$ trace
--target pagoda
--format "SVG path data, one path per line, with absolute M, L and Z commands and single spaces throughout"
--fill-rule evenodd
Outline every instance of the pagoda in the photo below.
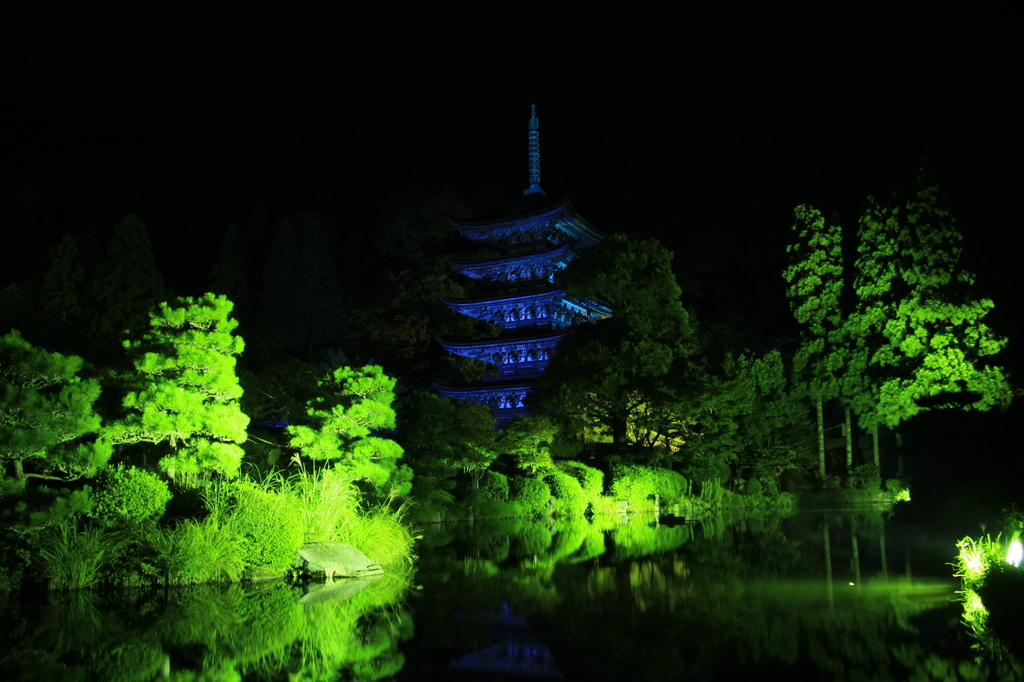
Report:
M 517 416 L 528 414 L 524 401 L 555 351 L 558 341 L 577 324 L 598 321 L 611 315 L 610 309 L 596 301 L 571 300 L 554 284 L 555 274 L 584 250 L 600 242 L 605 237 L 576 213 L 567 198 L 551 204 L 540 184 L 539 122 L 533 105 L 528 130 L 529 184 L 519 205 L 506 216 L 483 222 L 451 221 L 454 228 L 465 237 L 493 248 L 500 257 L 481 260 L 447 259 L 450 265 L 465 277 L 489 283 L 496 295 L 473 299 L 442 299 L 452 311 L 498 325 L 503 332 L 496 338 L 472 341 L 438 341 L 448 352 L 486 363 L 488 368 L 481 383 L 460 387 L 436 385 L 437 390 L 447 397 L 490 405 L 497 420 L 504 423 Z

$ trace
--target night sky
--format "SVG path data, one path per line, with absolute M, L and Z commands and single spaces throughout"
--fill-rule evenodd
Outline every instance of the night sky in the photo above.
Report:
M 370 12 L 189 12 L 171 4 L 105 19 L 91 13 L 32 16 L 1 10 L 0 214 L 3 223 L 0 285 L 32 274 L 60 234 L 94 224 L 108 230 L 128 213 L 137 213 L 150 229 L 165 278 L 182 293 L 198 293 L 228 222 L 245 223 L 260 198 L 284 216 L 309 207 L 333 215 L 340 230 L 368 229 L 383 202 L 413 187 L 447 186 L 470 197 L 497 190 L 515 195 L 527 186 L 526 126 L 534 102 L 541 122 L 542 184 L 552 199 L 568 194 L 578 212 L 601 230 L 659 237 L 688 265 L 703 258 L 736 265 L 752 289 L 777 287 L 794 205 L 804 202 L 841 215 L 851 231 L 869 193 L 884 196 L 912 177 L 922 157 L 933 167 L 958 217 L 982 288 L 996 300 L 1000 330 L 1013 336 L 1024 317 L 1018 283 L 1022 241 L 1018 210 L 1020 134 L 1021 43 L 1012 17 L 929 9 L 929 14 L 798 16 L 711 15 L 632 3 L 618 13 L 602 15 L 521 5 L 466 14 L 431 7 L 411 13 L 398 3 Z

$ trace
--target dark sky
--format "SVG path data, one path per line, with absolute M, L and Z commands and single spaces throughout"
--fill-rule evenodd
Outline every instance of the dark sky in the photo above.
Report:
M 107 229 L 131 211 L 151 228 L 166 269 L 217 246 L 225 224 L 245 221 L 261 196 L 286 212 L 310 206 L 333 214 L 342 229 L 363 229 L 386 196 L 410 187 L 443 183 L 469 195 L 489 188 L 517 193 L 526 187 L 526 126 L 531 102 L 537 104 L 541 125 L 543 185 L 551 197 L 569 195 L 578 211 L 600 229 L 660 237 L 679 255 L 734 248 L 782 257 L 794 204 L 805 202 L 842 215 L 852 227 L 868 193 L 887 194 L 926 158 L 938 176 L 992 290 L 1020 314 L 1015 268 L 1023 252 L 1017 211 L 1021 44 L 1012 17 L 932 8 L 929 14 L 758 16 L 728 8 L 721 14 L 629 4 L 616 13 L 597 15 L 522 4 L 497 13 L 489 6 L 472 15 L 431 7 L 412 13 L 396 2 L 371 13 L 220 10 L 202 14 L 170 4 L 100 19 L 91 7 L 77 15 L 1 16 L 0 168 L 6 237 L 0 282 L 20 277 L 58 235 L 94 223 Z

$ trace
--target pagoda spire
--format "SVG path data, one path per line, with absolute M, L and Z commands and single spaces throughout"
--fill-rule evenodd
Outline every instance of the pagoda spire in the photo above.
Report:
M 547 196 L 540 186 L 540 154 L 539 131 L 539 122 L 535 110 L 535 104 L 531 104 L 531 116 L 529 120 L 528 135 L 529 187 L 524 191 L 524 195 L 539 194 Z

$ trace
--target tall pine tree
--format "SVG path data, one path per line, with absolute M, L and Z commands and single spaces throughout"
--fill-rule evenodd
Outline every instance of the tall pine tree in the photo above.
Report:
M 135 354 L 136 386 L 125 397 L 123 403 L 128 416 L 108 429 L 109 438 L 116 443 L 149 443 L 166 445 L 159 466 L 173 479 L 193 484 L 201 477 L 216 474 L 232 477 L 238 474 L 243 452 L 240 444 L 246 440 L 249 418 L 241 411 L 239 402 L 242 392 L 235 370 L 236 358 L 244 348 L 243 339 L 233 334 L 237 322 L 231 317 L 232 303 L 224 297 L 208 293 L 199 298 L 180 298 L 171 303 L 162 303 L 151 316 L 150 329 L 140 341 L 127 342 L 126 346 Z

